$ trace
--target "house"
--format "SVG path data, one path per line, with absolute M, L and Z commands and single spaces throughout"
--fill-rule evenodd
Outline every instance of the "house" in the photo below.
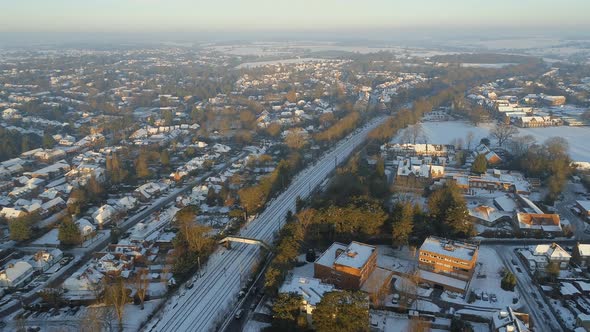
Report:
M 577 243 L 575 247 L 573 248 L 571 258 L 572 262 L 583 268 L 585 268 L 590 267 L 590 244 L 583 244 Z
M 31 280 L 34 274 L 34 270 L 33 266 L 29 263 L 24 261 L 19 261 L 14 264 L 10 264 L 5 270 L 0 271 L 0 287 L 13 288 L 19 288 L 25 285 L 29 281 Z
M 396 181 L 395 180 L 396 185 L 400 185 L 413 186 L 413 187 L 426 185 L 436 179 L 442 178 L 445 174 L 445 170 L 444 166 L 439 166 L 425 163 L 420 160 L 416 160 L 414 164 L 413 159 L 404 159 L 399 161 L 397 170 Z
M 559 126 L 563 124 L 563 122 L 560 118 L 556 117 L 546 116 L 519 116 L 515 117 L 514 124 L 519 127 L 524 128 L 534 128 L 554 126 Z
M 473 153 L 473 157 L 475 158 L 479 155 L 485 155 L 487 162 L 488 165 L 495 165 L 501 163 L 502 161 L 501 157 L 488 147 L 487 145 L 483 144 L 479 144 L 479 145 L 475 147 Z
M 373 246 L 353 241 L 348 246 L 340 243 L 335 242 L 318 258 L 314 264 L 314 278 L 318 278 L 324 282 L 330 283 L 341 289 L 359 290 L 363 284 L 369 277 L 376 267 L 377 249 Z
M 419 276 L 422 281 L 449 291 L 465 294 L 475 270 L 479 249 L 479 245 L 475 243 L 450 240 L 438 237 L 430 236 L 424 242 L 419 250 Z
M 0 215 L 9 220 L 17 219 L 23 217 L 27 215 L 27 213 L 19 208 L 8 207 L 4 207 L 0 212 Z
M 117 210 L 111 206 L 107 204 L 105 204 L 92 214 L 92 216 L 95 222 L 99 227 L 103 227 L 103 226 L 108 224 L 114 220 L 117 214 Z
M 507 309 L 495 312 L 492 317 L 491 324 L 491 332 L 532 332 L 530 319 L 528 314 L 515 312 L 511 307 L 507 307 Z
M 104 277 L 103 274 L 92 268 L 87 268 L 81 272 L 76 272 L 70 277 L 65 280 L 63 284 L 64 292 L 65 290 L 64 296 L 71 300 L 89 300 L 96 299 L 102 293 L 102 286 L 101 281 Z
M 324 294 L 335 290 L 333 285 L 324 283 L 319 279 L 302 277 L 293 277 L 286 280 L 280 288 L 278 293 L 293 293 L 301 295 L 303 299 L 302 305 L 307 315 L 308 321 L 311 321 L 311 315 L 316 306 L 321 300 Z
M 96 227 L 89 221 L 83 218 L 81 219 L 80 219 L 75 222 L 78 227 L 80 231 L 80 233 L 84 240 L 86 240 L 93 236 L 96 230 Z
M 558 214 L 532 213 L 518 212 L 514 219 L 516 231 L 519 231 L 526 236 L 542 236 L 546 234 L 551 234 L 555 236 L 563 234 L 560 218 Z
M 540 99 L 543 104 L 550 106 L 557 106 L 564 105 L 566 101 L 566 97 L 564 96 L 555 96 L 540 94 Z
M 473 208 L 469 208 L 469 215 L 473 221 L 489 227 L 493 226 L 497 223 L 504 220 L 511 221 L 511 213 L 501 212 L 495 208 L 489 206 L 481 205 Z
M 49 252 L 44 250 L 42 250 L 37 252 L 33 257 L 33 265 L 35 269 L 41 271 L 45 271 L 60 260 L 63 256 L 63 252 L 57 248 Z
M 574 210 L 578 210 L 579 211 L 575 211 L 580 214 L 584 217 L 590 220 L 590 200 L 578 200 L 577 202 L 576 200 L 576 205 L 574 206 Z
M 552 245 L 541 244 L 529 249 L 519 250 L 520 255 L 528 262 L 529 269 L 533 271 L 537 270 L 544 271 L 550 263 L 554 263 L 558 265 L 560 269 L 564 269 L 568 267 L 571 256 L 568 252 L 555 243 L 550 244 Z

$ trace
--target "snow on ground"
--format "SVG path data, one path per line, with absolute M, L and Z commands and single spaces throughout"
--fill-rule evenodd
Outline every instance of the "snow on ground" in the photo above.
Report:
M 539 142 L 544 142 L 547 138 L 554 137 L 561 137 L 565 139 L 569 142 L 570 148 L 569 150 L 570 156 L 574 161 L 581 161 L 590 162 L 590 145 L 587 144 L 587 141 L 590 136 L 590 127 L 573 127 L 562 126 L 558 127 L 536 128 L 519 128 L 519 136 L 528 135 L 532 135 Z
M 259 67 L 263 67 L 269 65 L 278 65 L 297 64 L 305 62 L 316 61 L 324 61 L 323 59 L 315 58 L 295 58 L 291 59 L 275 60 L 267 61 L 251 62 L 243 63 L 237 66 L 236 69 L 250 69 Z
M 590 162 L 590 145 L 586 144 L 587 137 L 590 137 L 590 127 L 578 127 L 560 126 L 558 127 L 534 128 L 518 128 L 519 136 L 531 135 L 536 139 L 538 143 L 542 143 L 547 139 L 553 137 L 563 137 L 569 142 L 570 148 L 569 154 L 574 161 L 583 161 Z M 421 124 L 426 139 L 428 143 L 437 144 L 450 144 L 456 139 L 461 138 L 464 142 L 468 132 L 473 132 L 474 136 L 474 142 L 479 142 L 480 138 L 488 137 L 490 130 L 494 127 L 494 123 L 483 123 L 476 127 L 467 122 L 461 121 L 449 121 L 445 122 L 425 122 Z M 391 141 L 399 142 L 402 132 Z
M 253 320 L 249 320 L 244 326 L 242 330 L 242 332 L 257 332 L 262 331 L 264 328 L 272 326 L 270 325 L 272 324 L 257 321 Z
M 314 263 L 310 263 L 305 260 L 306 256 L 305 254 L 298 256 L 298 261 L 304 263 L 302 262 L 306 263 L 302 266 L 296 267 L 291 271 L 292 275 L 300 277 L 313 278 L 314 276 Z
M 56 228 L 51 230 L 43 235 L 43 236 L 32 242 L 32 245 L 58 245 L 61 243 L 58 239 L 58 229 Z
M 562 306 L 559 301 L 551 299 L 550 302 L 551 305 L 559 315 L 569 329 L 573 330 L 575 328 L 576 322 L 576 318 L 574 314 L 568 309 Z
M 499 272 L 505 267 L 494 249 L 484 246 L 480 246 L 478 257 L 478 264 L 470 285 L 469 290 L 478 293 L 486 292 L 490 296 L 495 293 L 497 299 L 494 303 L 488 296 L 488 300 L 481 299 L 477 299 L 469 305 L 479 307 L 504 309 L 508 306 L 516 307 L 513 302 L 515 297 L 520 298 L 518 292 L 505 291 L 500 286 L 502 277 Z M 453 298 L 447 291 L 441 295 L 441 299 L 447 302 L 462 304 L 466 303 L 467 297 L 464 299 L 460 297 Z
M 467 122 L 461 121 L 447 121 L 443 122 L 425 122 L 421 123 L 423 134 L 424 137 L 429 144 L 450 144 L 455 140 L 461 138 L 464 142 L 469 131 L 473 132 L 474 136 L 473 142 L 478 143 L 483 138 L 489 136 L 489 131 L 494 127 L 494 123 L 483 123 L 476 127 Z M 401 131 L 392 141 L 398 143 L 403 134 L 403 131 Z M 409 128 L 405 130 L 410 130 Z
M 147 320 L 149 314 L 152 313 L 162 300 L 154 300 L 150 301 L 144 301 L 144 310 L 141 310 L 141 306 L 133 304 L 129 304 L 125 305 L 124 314 L 124 318 L 125 330 L 134 331 L 138 331 L 143 323 Z
M 162 282 L 150 282 L 148 286 L 148 292 L 149 296 L 153 298 L 156 297 L 161 297 L 165 295 L 168 289 L 166 284 Z

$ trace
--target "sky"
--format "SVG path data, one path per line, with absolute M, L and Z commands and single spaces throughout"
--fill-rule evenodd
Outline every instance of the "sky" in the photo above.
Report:
M 568 30 L 590 29 L 590 0 L 365 0 L 0 0 L 0 33 L 27 32 L 91 32 L 98 33 L 137 32 L 270 31 L 308 31 L 374 29 L 431 29 L 498 28 L 509 29 L 556 28 Z

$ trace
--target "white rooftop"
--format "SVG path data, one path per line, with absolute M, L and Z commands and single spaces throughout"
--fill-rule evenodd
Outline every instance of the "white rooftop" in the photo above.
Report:
M 362 268 L 366 263 L 372 254 L 376 249 L 375 247 L 357 242 L 353 241 L 337 258 L 334 263 L 339 265 L 346 266 L 358 269 Z
M 459 241 L 453 241 L 441 238 L 430 236 L 424 242 L 420 248 L 420 251 L 426 251 L 466 261 L 470 261 L 474 259 L 475 254 L 477 250 L 477 245 Z

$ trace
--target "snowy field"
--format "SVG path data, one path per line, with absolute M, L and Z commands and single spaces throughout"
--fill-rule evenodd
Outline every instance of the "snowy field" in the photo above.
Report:
M 236 69 L 241 69 L 245 68 L 248 69 L 266 66 L 269 65 L 275 65 L 284 64 L 282 65 L 291 64 L 296 64 L 305 62 L 316 61 L 323 61 L 323 59 L 315 58 L 294 58 L 292 59 L 285 59 L 279 60 L 265 61 L 253 62 L 243 63 L 237 66 Z
M 471 131 L 474 135 L 474 142 L 478 143 L 481 138 L 488 137 L 490 130 L 494 127 L 494 123 L 484 123 L 476 127 L 467 122 L 459 121 L 450 121 L 446 122 L 426 122 L 422 123 L 424 138 L 428 143 L 435 144 L 452 144 L 456 139 L 461 139 L 465 142 L 467 134 Z M 570 148 L 570 156 L 575 161 L 579 161 L 590 162 L 590 145 L 586 142 L 590 137 L 590 127 L 575 127 L 561 126 L 559 127 L 535 128 L 518 128 L 520 136 L 531 135 L 540 143 L 551 137 L 563 137 L 569 142 Z M 397 143 L 402 136 L 402 132 L 392 140 Z M 424 142 L 423 139 L 420 143 Z

